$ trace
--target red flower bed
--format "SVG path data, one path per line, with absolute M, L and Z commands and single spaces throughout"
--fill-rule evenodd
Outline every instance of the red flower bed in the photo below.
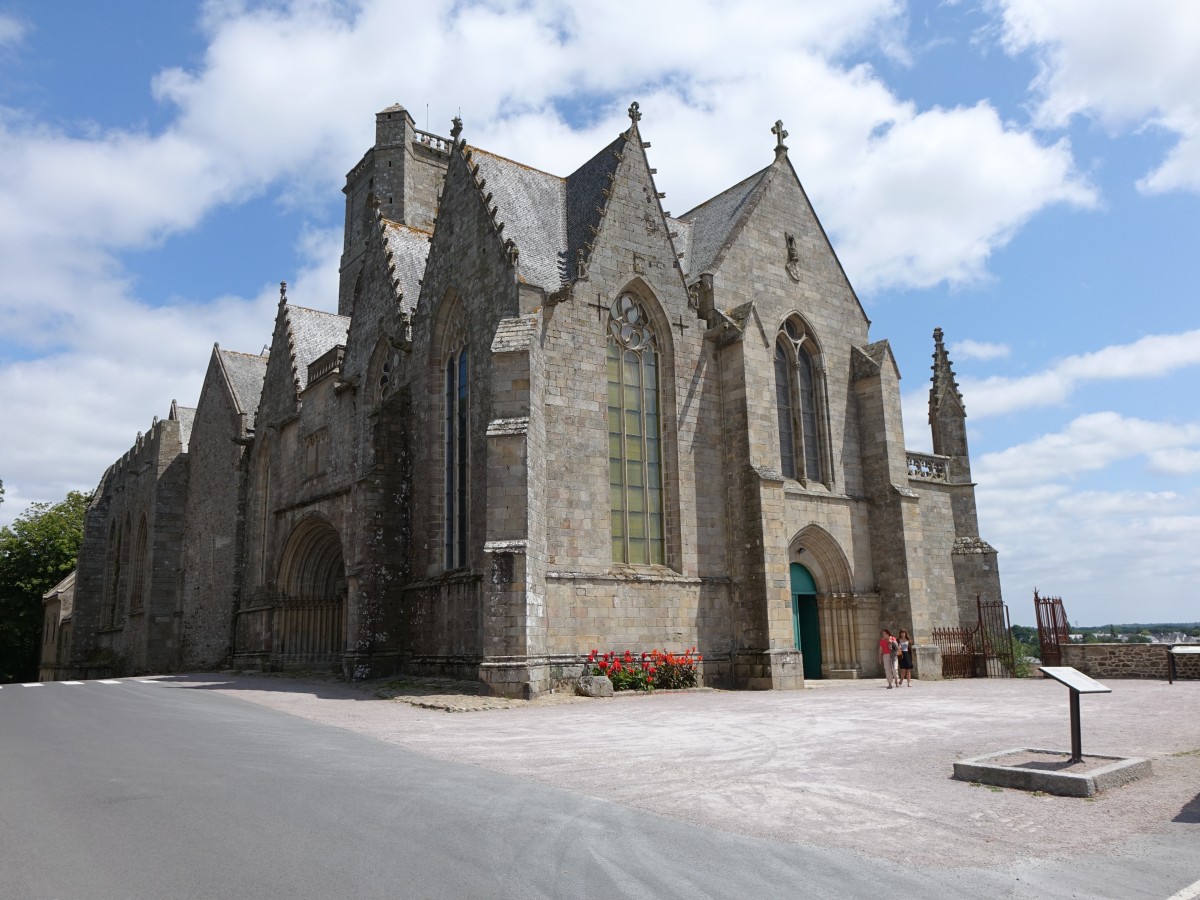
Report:
M 636 656 L 627 649 L 622 656 L 613 651 L 601 654 L 596 650 L 592 650 L 588 658 L 588 669 L 592 675 L 607 675 L 612 682 L 615 690 L 637 690 L 650 691 L 656 688 L 673 689 L 695 687 L 699 682 L 698 663 L 704 658 L 693 648 L 678 654 L 656 649 Z

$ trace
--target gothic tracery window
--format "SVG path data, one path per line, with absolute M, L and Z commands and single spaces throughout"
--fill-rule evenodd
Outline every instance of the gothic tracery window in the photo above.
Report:
M 611 542 L 614 562 L 665 565 L 665 549 L 663 507 L 663 474 L 659 379 L 659 356 L 655 335 L 644 306 L 634 294 L 622 293 L 610 306 L 607 358 L 607 400 L 609 453 Z
M 819 381 L 820 373 L 814 359 L 815 343 L 802 324 L 789 318 L 776 339 L 774 365 L 781 469 L 784 476 L 808 482 L 825 482 L 823 463 Z
M 376 401 L 381 402 L 394 392 L 399 384 L 401 359 L 399 350 L 389 347 L 379 369 L 379 376 L 376 387 Z

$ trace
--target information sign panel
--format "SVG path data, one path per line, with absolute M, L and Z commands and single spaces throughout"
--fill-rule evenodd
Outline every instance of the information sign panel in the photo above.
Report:
M 1063 667 L 1040 667 L 1041 671 L 1048 676 L 1064 684 L 1074 691 L 1081 693 L 1108 693 L 1112 690 L 1072 667 L 1061 666 Z

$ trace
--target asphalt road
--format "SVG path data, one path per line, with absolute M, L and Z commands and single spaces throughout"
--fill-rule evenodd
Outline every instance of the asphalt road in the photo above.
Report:
M 0 689 L 0 896 L 7 900 L 126 900 L 130 898 L 368 898 L 835 897 L 1105 896 L 1103 870 L 1071 887 L 1060 869 L 1042 870 L 1032 883 L 1011 872 L 971 869 L 935 876 L 852 854 L 722 833 L 477 767 L 422 756 L 392 743 L 292 716 L 195 686 L 128 681 L 11 686 Z M 1188 849 L 1159 841 L 1138 854 L 1150 871 Z
M 803 884 L 807 896 L 867 895 L 883 883 L 917 897 L 918 879 L 897 885 L 894 874 L 855 858 L 724 835 L 468 766 L 436 761 L 378 741 L 198 689 L 130 682 L 5 686 L 0 695 L 0 892 L 6 898 L 274 898 L 706 897 L 781 896 Z

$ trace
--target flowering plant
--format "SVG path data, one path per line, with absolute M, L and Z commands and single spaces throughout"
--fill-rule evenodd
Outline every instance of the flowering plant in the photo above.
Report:
M 636 656 L 628 649 L 622 655 L 615 652 L 600 653 L 594 648 L 589 655 L 587 664 L 590 675 L 608 675 L 615 691 L 626 690 L 652 691 L 657 687 L 668 689 L 695 687 L 698 683 L 697 665 L 703 658 L 694 647 L 678 654 L 656 649 Z

